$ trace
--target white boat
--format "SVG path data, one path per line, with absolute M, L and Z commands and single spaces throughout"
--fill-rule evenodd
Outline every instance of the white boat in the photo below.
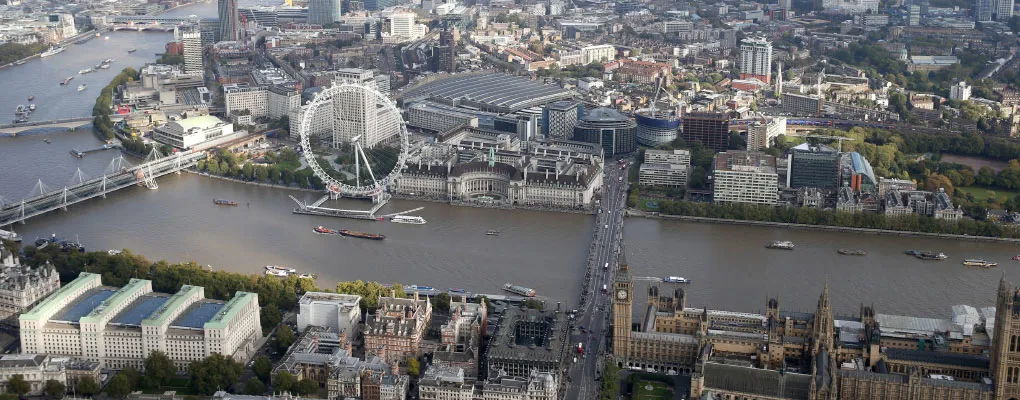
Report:
M 663 282 L 670 283 L 690 283 L 690 280 L 687 279 L 682 277 L 674 276 L 668 276 L 663 279 Z
M 391 217 L 391 222 L 397 223 L 408 224 L 426 224 L 426 220 L 424 218 L 417 216 L 409 216 L 399 215 Z
M 767 248 L 774 249 L 789 250 L 793 250 L 795 246 L 793 242 L 789 241 L 775 241 L 765 246 Z
M 117 250 L 111 249 L 112 250 L 108 250 L 108 254 L 112 256 L 118 255 L 122 253 L 122 251 L 121 250 Z
M 80 91 L 78 92 L 85 90 L 87 86 L 87 84 L 83 83 L 77 87 L 77 91 Z
M 296 273 L 297 271 L 296 269 L 292 268 L 283 267 L 274 265 L 268 265 L 265 267 L 267 271 L 278 271 L 286 273 Z
M 40 54 L 40 57 L 48 57 L 59 53 L 65 50 L 65 48 L 63 47 L 51 47 L 51 48 L 44 52 Z
M 301 274 L 297 276 L 299 277 L 297 278 L 304 279 L 315 279 L 315 275 L 311 274 Z
M 78 73 L 83 75 L 94 71 L 94 69 L 90 67 L 79 71 Z
M 0 239 L 16 242 L 22 242 L 22 237 L 18 234 L 12 231 L 0 230 Z
M 109 36 L 105 36 L 104 39 L 105 40 L 109 40 Z
M 289 275 L 286 271 L 272 270 L 267 270 L 266 272 L 265 270 L 265 275 L 270 276 L 274 276 L 285 277 Z

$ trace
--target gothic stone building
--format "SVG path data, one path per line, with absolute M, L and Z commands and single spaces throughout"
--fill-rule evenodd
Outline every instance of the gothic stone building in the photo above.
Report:
M 1020 400 L 1020 288 L 1001 280 L 996 307 L 978 310 L 969 306 L 954 306 L 952 320 L 878 314 L 872 306 L 861 306 L 859 316 L 845 317 L 832 314 L 828 285 L 823 290 L 813 314 L 783 311 L 777 298 L 767 299 L 765 314 L 730 312 L 688 307 L 684 289 L 678 285 L 663 291 L 658 285 L 648 286 L 648 304 L 635 325 L 633 315 L 634 284 L 626 261 L 622 258 L 614 287 L 613 352 L 621 367 L 653 368 L 660 372 L 675 372 L 692 375 L 690 398 L 722 399 L 897 400 L 943 399 L 966 400 Z

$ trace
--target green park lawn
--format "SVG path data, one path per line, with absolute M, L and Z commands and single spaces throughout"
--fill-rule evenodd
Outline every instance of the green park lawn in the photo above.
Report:
M 983 202 L 989 198 L 995 198 L 997 202 L 1001 204 L 1008 200 L 1013 198 L 1020 193 L 1001 189 L 990 189 L 974 186 L 969 187 L 958 187 L 956 190 L 971 194 L 975 197 L 975 202 Z
M 673 390 L 663 383 L 652 381 L 642 380 L 635 383 L 633 387 L 632 400 L 668 400 L 673 398 Z

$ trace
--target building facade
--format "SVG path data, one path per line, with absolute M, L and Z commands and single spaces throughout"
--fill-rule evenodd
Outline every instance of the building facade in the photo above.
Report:
M 593 110 L 580 119 L 573 131 L 573 140 L 590 143 L 600 144 L 605 155 L 612 156 L 629 153 L 635 151 L 637 146 L 636 137 L 636 122 L 615 110 L 607 108 L 598 108 Z
M 612 45 L 605 44 L 603 45 L 598 45 L 588 46 L 581 49 L 581 52 L 584 64 L 589 64 L 595 62 L 601 62 L 615 60 L 617 53 L 616 47 Z
M 728 148 L 729 136 L 729 118 L 724 112 L 692 112 L 684 115 L 681 135 L 685 142 L 690 144 L 696 141 L 700 141 L 707 147 L 716 152 L 723 152 Z
M 59 274 L 51 264 L 47 263 L 35 269 L 21 263 L 16 254 L 0 245 L 0 319 L 5 319 L 25 311 L 56 290 L 60 288 Z
M 203 287 L 186 285 L 173 295 L 152 292 L 152 281 L 133 279 L 123 288 L 103 287 L 100 275 L 82 272 L 76 279 L 55 292 L 19 318 L 22 352 L 69 356 L 76 359 L 99 362 L 106 368 L 117 369 L 127 367 L 141 368 L 145 358 L 154 350 L 163 351 L 182 372 L 193 361 L 201 360 L 212 354 L 222 354 L 243 362 L 250 357 L 262 335 L 257 293 L 238 292 L 227 302 L 204 299 Z
M 240 18 L 236 0 L 218 0 L 218 13 L 220 28 L 219 36 L 221 41 L 239 41 L 242 37 L 242 27 L 240 24 Z
M 203 57 L 204 53 L 203 48 L 201 33 L 196 27 L 185 27 L 180 34 L 182 45 L 182 49 L 184 61 L 184 72 L 190 73 L 195 72 L 204 74 Z
M 775 157 L 761 153 L 757 153 L 742 151 L 728 151 L 717 154 L 714 161 L 713 182 L 713 202 L 722 202 L 745 203 L 765 205 L 778 205 L 778 176 Z
M 673 111 L 660 112 L 653 110 L 642 110 L 635 113 L 636 128 L 637 126 L 636 139 L 639 144 L 652 147 L 661 145 L 673 142 L 677 137 L 680 124 L 680 120 Z
M 768 117 L 761 120 L 757 120 L 748 125 L 747 130 L 747 151 L 761 151 L 772 146 L 776 137 L 786 134 L 786 118 L 780 117 Z
M 544 108 L 543 119 L 546 138 L 566 140 L 572 136 L 574 127 L 578 122 L 579 108 L 579 103 L 569 100 L 565 100 L 551 103 Z
M 766 83 L 770 83 L 771 79 L 772 43 L 764 38 L 748 38 L 741 41 L 739 62 L 740 74 L 740 79 L 748 79 L 753 78 Z
M 298 331 L 303 331 L 309 326 L 318 326 L 328 328 L 335 332 L 345 332 L 350 338 L 357 335 L 357 327 L 361 322 L 362 316 L 360 306 L 361 296 L 321 292 L 306 292 L 299 301 L 299 312 L 297 318 Z
M 198 116 L 172 121 L 154 129 L 154 140 L 182 149 L 188 149 L 221 137 L 231 136 L 234 132 L 233 125 L 213 116 Z
M 419 299 L 416 291 L 413 299 L 389 297 L 380 297 L 378 306 L 374 314 L 370 315 L 366 321 L 363 337 L 365 348 L 366 356 L 378 356 L 388 363 L 399 362 L 413 356 L 421 355 L 421 343 L 432 318 L 432 306 L 428 299 Z
M 0 393 L 7 393 L 8 382 L 16 375 L 20 375 L 29 385 L 29 390 L 26 394 L 32 396 L 39 396 L 44 393 L 47 382 L 51 380 L 56 381 L 67 386 L 67 370 L 65 365 L 66 361 L 55 360 L 48 354 L 7 354 L 0 356 Z

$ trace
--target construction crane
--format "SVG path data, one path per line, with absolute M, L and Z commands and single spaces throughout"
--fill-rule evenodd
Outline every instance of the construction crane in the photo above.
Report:
M 830 139 L 834 139 L 838 141 L 838 151 L 841 152 L 842 142 L 845 140 L 849 141 L 853 141 L 856 139 L 852 138 L 839 136 L 817 135 L 806 135 L 803 137 Z

